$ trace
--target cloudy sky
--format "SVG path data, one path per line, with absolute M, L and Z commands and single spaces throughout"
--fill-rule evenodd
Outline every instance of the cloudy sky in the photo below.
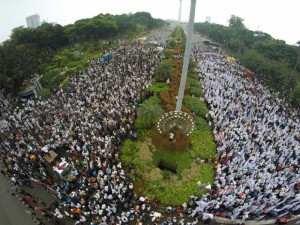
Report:
M 149 12 L 154 18 L 169 19 L 178 19 L 179 5 L 179 0 L 0 0 L 0 42 L 9 38 L 12 29 L 19 26 L 26 25 L 25 17 L 35 14 L 39 14 L 41 19 L 50 22 L 55 22 L 62 25 L 73 23 L 79 19 L 92 17 L 102 13 L 118 14 L 142 11 Z M 204 22 L 208 15 L 213 23 L 227 25 L 231 14 L 242 18 L 246 27 L 251 30 L 260 30 L 269 34 L 277 39 L 285 40 L 289 44 L 293 45 L 300 40 L 300 17 L 299 8 L 300 4 L 299 0 L 238 0 L 197 0 L 196 9 L 195 22 Z M 190 0 L 182 0 L 182 20 L 188 21 L 189 16 Z

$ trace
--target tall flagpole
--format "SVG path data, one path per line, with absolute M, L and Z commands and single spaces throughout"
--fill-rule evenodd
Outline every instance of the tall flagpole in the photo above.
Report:
M 191 0 L 190 14 L 189 21 L 188 33 L 186 43 L 183 66 L 181 78 L 180 85 L 178 93 L 178 97 L 175 111 L 181 111 L 182 104 L 187 75 L 189 62 L 191 50 L 191 44 L 193 32 L 194 24 L 195 12 L 196 4 L 196 0 Z
M 180 0 L 179 14 L 178 17 L 178 24 L 182 23 L 181 22 L 181 14 L 182 4 L 182 0 Z

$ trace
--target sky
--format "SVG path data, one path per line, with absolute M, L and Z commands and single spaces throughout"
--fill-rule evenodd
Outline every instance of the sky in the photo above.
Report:
M 35 14 L 39 14 L 41 21 L 54 22 L 63 25 L 71 24 L 80 19 L 93 17 L 101 13 L 109 13 L 114 15 L 126 13 L 133 13 L 143 11 L 151 13 L 152 17 L 164 19 L 178 19 L 180 0 L 0 0 L 0 42 L 6 41 L 9 37 L 13 28 L 20 26 L 26 27 L 26 17 Z M 195 22 L 204 22 L 209 15 L 210 22 L 228 26 L 228 21 L 231 15 L 237 16 L 243 19 L 246 27 L 251 30 L 259 30 L 268 33 L 274 38 L 286 41 L 287 44 L 294 45 L 300 40 L 300 17 L 299 8 L 300 4 L 299 0 L 224 0 L 197 0 L 196 5 Z M 191 0 L 182 0 L 182 4 L 181 21 L 188 21 L 189 17 L 190 4 Z

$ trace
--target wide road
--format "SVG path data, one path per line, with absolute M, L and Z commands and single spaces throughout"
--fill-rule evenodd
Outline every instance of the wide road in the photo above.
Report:
M 35 224 L 31 218 L 31 215 L 27 214 L 25 211 L 26 207 L 23 205 L 21 203 L 17 198 L 12 196 L 8 191 L 10 191 L 10 185 L 8 182 L 7 178 L 1 173 L 0 174 L 0 225 L 35 225 Z

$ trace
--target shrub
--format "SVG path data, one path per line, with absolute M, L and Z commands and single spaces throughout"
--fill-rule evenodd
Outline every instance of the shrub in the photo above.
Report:
M 70 52 L 69 54 L 69 58 L 72 60 L 80 60 L 82 57 L 82 53 L 81 52 L 76 50 L 77 51 Z
M 199 78 L 197 72 L 195 71 L 190 71 L 189 69 L 187 77 L 198 81 L 199 85 L 200 83 Z
M 39 91 L 39 95 L 42 99 L 46 99 L 51 96 L 51 91 L 47 88 L 42 88 L 40 92 Z
M 159 82 L 159 83 L 154 84 L 148 88 L 148 92 L 149 91 L 156 93 L 160 93 L 161 92 L 169 89 L 169 85 L 166 83 Z
M 173 88 L 172 90 L 168 89 L 170 90 L 162 91 L 159 95 L 163 105 L 165 106 L 166 111 L 173 111 L 175 110 L 176 102 L 176 96 L 175 98 L 176 94 L 173 92 Z
M 192 87 L 200 87 L 201 88 L 200 82 L 196 79 L 189 77 L 187 77 L 187 81 L 190 85 Z
M 176 41 L 174 39 L 170 39 L 172 40 L 169 40 L 168 45 L 168 47 L 173 48 L 176 46 Z
M 196 79 L 189 77 L 188 76 L 187 81 L 190 85 L 191 86 L 190 91 L 190 95 L 194 95 L 196 97 L 204 96 L 204 94 L 201 86 L 199 81 Z
M 208 124 L 208 122 L 201 117 L 195 117 L 194 120 L 196 127 L 197 130 L 201 132 L 205 131 L 210 132 L 211 132 L 211 128 Z
M 163 180 L 158 179 L 148 182 L 144 190 L 146 195 L 151 198 L 157 197 L 162 205 L 167 205 L 176 206 L 188 201 L 191 195 L 203 195 L 209 190 L 205 189 L 199 189 L 197 182 L 201 180 L 201 183 L 209 184 L 207 183 L 213 184 L 214 180 L 214 165 L 210 163 L 204 163 L 195 167 L 195 171 L 191 175 L 188 181 L 184 180 L 184 181 L 175 180 L 176 176 L 169 174 L 163 174 L 166 172 L 162 172 Z
M 216 145 L 214 141 L 214 138 L 211 132 L 209 131 L 201 131 L 203 132 L 196 130 L 198 131 L 194 131 L 190 137 L 191 149 L 196 155 L 203 159 L 209 159 L 215 156 L 216 152 Z
M 67 77 L 61 82 L 60 87 L 64 87 L 65 86 L 69 83 L 70 79 L 71 78 Z
M 141 128 L 141 130 L 146 128 L 147 126 L 146 122 L 141 118 L 137 118 L 134 122 L 134 125 L 135 129 L 136 129 L 140 130 Z
M 213 184 L 214 180 L 215 173 L 214 168 L 214 164 L 212 163 L 202 163 L 204 164 L 200 164 L 200 173 L 199 171 L 200 179 L 201 183 L 209 184 Z
M 199 96 L 204 97 L 204 95 L 203 91 L 201 87 L 191 87 L 190 90 L 190 95 L 192 95 L 196 97 L 201 97 Z
M 163 82 L 167 80 L 171 75 L 174 71 L 174 70 L 171 63 L 169 61 L 165 60 L 158 65 L 155 70 L 155 77 L 157 82 Z
M 170 59 L 172 57 L 173 53 L 172 49 L 166 49 L 161 53 L 166 57 L 164 58 Z
M 164 180 L 169 180 L 172 178 L 170 177 L 174 175 L 173 174 L 172 172 L 167 170 L 162 170 L 164 171 L 161 171 L 163 179 Z
M 185 106 L 191 110 L 196 116 L 200 117 L 205 118 L 206 114 L 208 114 L 208 110 L 205 103 L 204 102 L 200 102 L 198 98 L 194 98 L 190 96 L 185 96 L 184 98 L 184 102 Z
M 196 73 L 197 64 L 194 60 L 190 60 L 189 63 L 189 71 L 188 76 L 192 77 L 196 79 L 198 78 L 197 71 Z
M 137 141 L 132 141 L 128 139 L 126 140 L 125 140 L 122 146 L 121 152 L 121 156 L 122 162 L 124 165 L 128 165 L 132 163 L 137 157 L 137 153 L 141 145 L 141 143 Z

